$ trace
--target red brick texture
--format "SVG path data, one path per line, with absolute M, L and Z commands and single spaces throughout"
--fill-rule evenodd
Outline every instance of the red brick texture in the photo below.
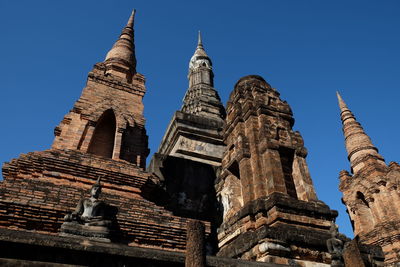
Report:
M 343 193 L 343 203 L 346 205 L 348 213 L 353 225 L 354 235 L 359 237 L 362 244 L 381 246 L 385 256 L 385 264 L 394 264 L 400 262 L 400 195 L 399 190 L 400 186 L 400 167 L 397 163 L 392 162 L 387 166 L 382 156 L 378 153 L 378 149 L 373 145 L 371 140 L 338 93 L 339 106 L 341 111 L 341 117 L 346 148 L 351 167 L 352 175 L 345 171 L 340 171 L 340 189 Z
M 329 256 L 326 251 L 325 240 L 330 237 L 328 231 L 332 220 L 337 216 L 337 212 L 333 211 L 317 198 L 305 159 L 307 151 L 300 133 L 292 130 L 294 120 L 289 105 L 279 97 L 279 93 L 268 84 L 262 77 L 253 75 L 241 78 L 236 84 L 228 102 L 226 125 L 224 132 L 224 140 L 227 146 L 222 162 L 222 170 L 217 185 L 217 195 L 223 205 L 224 218 L 218 234 L 220 250 L 219 255 L 238 257 L 260 261 L 274 261 L 288 264 L 287 259 L 292 257 L 297 259 L 318 262 L 329 262 Z M 308 240 L 302 240 L 301 236 L 308 236 Z M 280 249 L 265 249 L 277 246 Z M 265 241 L 262 249 L 257 248 Z M 289 233 L 294 236 L 288 238 Z M 282 256 L 285 260 L 278 260 Z M 316 236 L 314 242 L 312 236 Z
M 98 138 L 93 139 L 93 137 L 104 131 L 99 131 L 99 127 L 104 130 L 104 125 L 111 124 L 115 121 L 114 139 L 111 139 L 113 143 L 106 145 L 112 147 L 111 158 L 116 159 L 123 159 L 139 166 L 145 169 L 146 163 L 146 158 L 149 152 L 148 145 L 148 138 L 144 126 L 145 120 L 143 116 L 143 105 L 142 101 L 145 91 L 144 80 L 144 76 L 138 73 L 135 74 L 132 81 L 127 80 L 111 74 L 106 74 L 106 68 L 104 63 L 97 63 L 89 74 L 87 84 L 83 91 L 81 96 L 72 109 L 55 129 L 55 138 L 52 149 L 75 149 L 84 152 L 89 152 L 100 155 L 103 153 L 93 149 L 93 144 Z
M 135 246 L 155 247 L 164 249 L 185 250 L 187 219 L 174 216 L 168 211 L 141 196 L 143 190 L 151 180 L 150 175 L 134 165 L 124 161 L 117 161 L 75 151 L 61 150 L 48 150 L 48 151 L 28 153 L 3 165 L 4 181 L 0 183 L 0 227 L 5 228 L 27 230 L 49 234 L 57 235 L 65 214 L 72 211 L 82 196 L 86 196 L 89 189 L 99 175 L 105 175 L 102 179 L 103 187 L 102 199 L 118 209 L 117 220 L 120 230 L 116 241 Z M 209 234 L 209 223 L 207 227 Z

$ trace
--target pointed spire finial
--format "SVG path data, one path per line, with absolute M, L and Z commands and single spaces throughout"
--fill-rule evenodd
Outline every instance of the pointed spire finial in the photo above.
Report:
M 198 32 L 198 47 L 203 47 L 202 40 L 202 38 L 200 30 Z
M 134 8 L 126 25 L 122 31 L 121 35 L 115 43 L 111 50 L 106 54 L 105 62 L 111 64 L 121 64 L 129 68 L 128 72 L 133 73 L 136 71 L 136 63 L 134 41 L 134 29 L 133 29 L 136 10 Z
M 126 27 L 129 27 L 133 29 L 134 24 L 134 20 L 136 11 L 136 9 L 133 9 L 130 17 L 127 23 Z
M 364 131 L 361 125 L 357 120 L 344 101 L 338 92 L 336 92 L 341 113 L 340 114 L 343 128 L 343 132 L 345 139 L 345 144 L 352 170 L 353 173 L 357 173 L 364 168 L 368 164 L 364 162 L 367 158 L 371 158 L 371 159 L 379 164 L 386 166 L 383 157 L 378 153 L 378 149 L 373 145 L 370 138 Z
M 336 91 L 336 94 L 338 99 L 338 103 L 341 110 L 342 112 L 344 109 L 348 109 L 346 104 L 342 98 L 338 91 Z

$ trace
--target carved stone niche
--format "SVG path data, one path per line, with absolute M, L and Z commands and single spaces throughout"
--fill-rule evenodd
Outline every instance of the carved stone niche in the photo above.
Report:
M 74 211 L 64 216 L 64 222 L 61 226 L 60 233 L 61 236 L 84 237 L 97 241 L 110 242 L 114 222 L 116 221 L 117 208 L 109 205 L 99 199 L 101 192 L 100 176 L 90 190 L 90 198 L 82 198 L 78 203 Z

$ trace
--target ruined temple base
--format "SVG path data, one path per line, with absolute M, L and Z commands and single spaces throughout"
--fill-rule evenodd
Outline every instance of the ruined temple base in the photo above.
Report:
M 101 267 L 120 266 L 143 266 L 166 267 L 185 267 L 185 256 L 184 252 L 157 249 L 145 247 L 132 247 L 122 244 L 100 242 L 93 240 L 63 236 L 36 233 L 18 230 L 0 229 L 0 266 L 33 266 L 48 267 L 97 266 Z M 279 267 L 288 266 L 279 264 L 254 262 L 228 258 L 211 256 L 206 256 L 206 266 L 213 267 L 233 266 L 238 267 Z
M 260 262 L 271 263 L 280 264 L 289 266 L 308 267 L 328 267 L 332 266 L 330 264 L 315 262 L 308 261 L 295 259 L 290 259 L 271 255 L 267 255 L 259 259 Z
M 328 206 L 319 201 L 309 202 L 297 200 L 289 197 L 283 194 L 275 193 L 268 197 L 251 202 L 220 226 L 218 235 L 220 251 L 218 253 L 219 256 L 239 258 L 250 260 L 283 264 L 291 264 L 296 261 L 301 266 L 329 266 L 330 262 L 330 255 L 327 250 L 326 244 L 326 240 L 330 238 L 329 228 L 332 220 L 337 215 L 336 211 L 330 210 Z

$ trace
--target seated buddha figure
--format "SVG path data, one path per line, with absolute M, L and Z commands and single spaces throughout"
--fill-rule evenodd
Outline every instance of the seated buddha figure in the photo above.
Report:
M 330 232 L 331 234 L 331 238 L 326 241 L 327 245 L 328 251 L 331 255 L 331 266 L 336 267 L 342 267 L 344 266 L 343 259 L 342 255 L 343 253 L 344 242 L 340 239 L 339 238 L 338 226 L 336 225 L 334 221 L 331 224 Z
M 90 189 L 90 197 L 80 199 L 74 211 L 64 216 L 64 222 L 61 227 L 61 235 L 76 235 L 102 239 L 103 241 L 107 241 L 110 234 L 111 222 L 109 214 L 111 207 L 99 199 L 102 187 L 100 183 L 100 177 Z
M 63 218 L 67 222 L 75 222 L 89 226 L 109 226 L 111 222 L 106 219 L 106 204 L 98 199 L 101 193 L 102 188 L 100 182 L 100 177 L 90 190 L 90 198 L 82 198 L 78 203 L 74 212 L 68 214 Z

